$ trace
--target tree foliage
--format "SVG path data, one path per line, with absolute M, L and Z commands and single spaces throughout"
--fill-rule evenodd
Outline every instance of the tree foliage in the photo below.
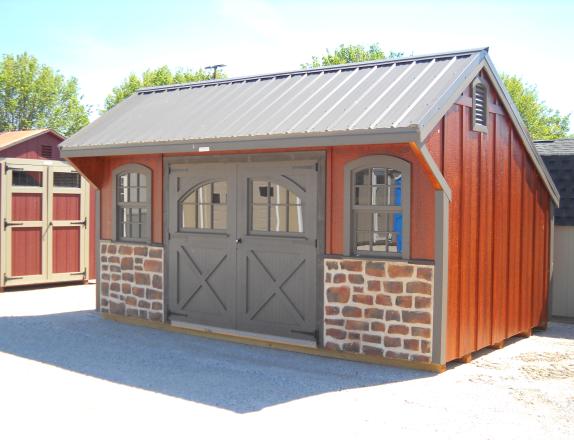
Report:
M 301 68 L 314 68 L 318 67 L 366 61 L 397 58 L 402 56 L 404 54 L 397 52 L 391 52 L 387 55 L 380 47 L 378 43 L 374 43 L 367 48 L 361 45 L 355 45 L 351 44 L 347 45 L 342 44 L 332 52 L 328 49 L 326 50 L 326 54 L 321 56 L 322 57 L 313 56 L 311 62 L 307 63 L 301 64 Z
M 569 115 L 563 116 L 556 110 L 549 108 L 539 97 L 535 86 L 530 85 L 517 76 L 502 74 L 501 76 L 507 89 L 522 117 L 533 139 L 540 140 L 551 140 L 566 137 L 569 131 Z
M 139 76 L 132 72 L 118 87 L 114 87 L 111 94 L 106 97 L 105 104 L 105 110 L 109 110 L 124 99 L 130 96 L 138 89 L 142 87 L 159 86 L 193 82 L 212 79 L 212 73 L 202 69 L 196 71 L 190 70 L 178 70 L 173 73 L 168 66 L 163 66 L 156 69 L 148 69 Z M 224 78 L 224 75 L 218 70 L 215 78 Z
M 40 63 L 36 58 L 26 53 L 18 55 L 3 55 L 0 61 L 0 131 L 6 131 L 42 128 L 51 128 L 66 136 L 73 134 L 88 123 L 89 107 L 82 104 L 76 77 L 67 79 L 57 71 Z

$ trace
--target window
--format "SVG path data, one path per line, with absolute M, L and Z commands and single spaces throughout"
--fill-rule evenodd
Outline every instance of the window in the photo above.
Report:
M 115 177 L 114 183 L 115 183 L 114 193 L 115 197 L 115 235 L 117 240 L 122 241 L 150 241 L 151 233 L 151 171 L 145 167 L 138 165 L 129 165 L 120 168 L 114 173 Z
M 12 170 L 12 186 L 21 186 L 42 187 L 42 173 L 43 172 L 39 171 Z
M 473 83 L 473 130 L 478 131 L 487 132 L 488 114 L 488 106 L 487 89 L 485 83 L 478 77 Z
M 200 229 L 223 230 L 227 229 L 227 207 L 228 189 L 226 181 L 218 181 L 204 184 L 187 195 L 183 197 L 180 203 L 180 229 Z
M 303 233 L 303 208 L 301 198 L 292 191 L 281 185 L 265 180 L 250 180 L 250 186 L 251 196 L 250 200 L 251 216 L 250 214 L 251 226 L 250 230 L 254 232 L 268 232 Z
M 53 172 L 53 185 L 56 187 L 79 188 L 81 187 L 81 179 L 79 174 L 75 172 Z
M 355 255 L 369 255 L 396 256 L 409 259 L 410 201 L 410 164 L 403 160 L 390 156 L 369 156 L 352 162 L 346 166 L 346 187 L 350 193 L 346 196 L 347 238 L 347 253 Z

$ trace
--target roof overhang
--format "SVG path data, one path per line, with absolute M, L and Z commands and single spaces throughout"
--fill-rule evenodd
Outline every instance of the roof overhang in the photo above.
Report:
M 35 130 L 28 135 L 17 139 L 11 142 L 0 146 L 0 150 L 4 150 L 11 147 L 27 141 L 31 140 L 35 138 L 49 133 L 60 139 L 62 141 L 66 139 L 63 135 L 60 134 L 56 131 L 52 129 L 45 129 L 41 130 Z

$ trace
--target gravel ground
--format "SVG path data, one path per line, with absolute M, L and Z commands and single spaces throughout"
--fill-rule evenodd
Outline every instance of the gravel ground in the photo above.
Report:
M 346 438 L 362 434 L 374 439 L 398 433 L 406 437 L 491 439 L 574 438 L 574 324 L 552 323 L 548 330 L 527 339 L 514 339 L 504 350 L 486 350 L 470 364 L 452 366 L 440 376 L 416 371 L 348 362 L 254 347 L 120 324 L 100 318 L 94 311 L 94 286 L 65 287 L 0 293 L 0 438 L 13 439 L 53 438 L 65 439 L 120 438 L 157 438 L 161 436 L 220 438 L 230 435 L 254 438 Z

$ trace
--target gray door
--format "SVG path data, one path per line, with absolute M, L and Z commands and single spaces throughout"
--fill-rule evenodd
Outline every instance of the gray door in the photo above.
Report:
M 317 174 L 315 161 L 293 161 L 288 163 L 184 164 L 172 165 L 169 180 L 169 282 L 168 305 L 171 319 L 193 323 L 285 337 L 311 340 L 315 339 L 316 322 L 317 220 Z
M 169 284 L 168 301 L 171 320 L 181 320 L 199 324 L 233 328 L 235 324 L 235 310 L 236 300 L 235 281 L 236 259 L 235 193 L 232 189 L 235 185 L 235 167 L 226 165 L 203 165 L 195 167 L 173 167 L 169 177 Z
M 247 209 L 238 216 L 237 229 L 240 242 L 238 246 L 238 307 L 237 320 L 239 329 L 248 331 L 302 339 L 314 339 L 316 326 L 317 199 L 317 175 L 315 164 L 302 162 L 295 164 L 251 164 L 240 167 L 238 174 L 238 198 Z

